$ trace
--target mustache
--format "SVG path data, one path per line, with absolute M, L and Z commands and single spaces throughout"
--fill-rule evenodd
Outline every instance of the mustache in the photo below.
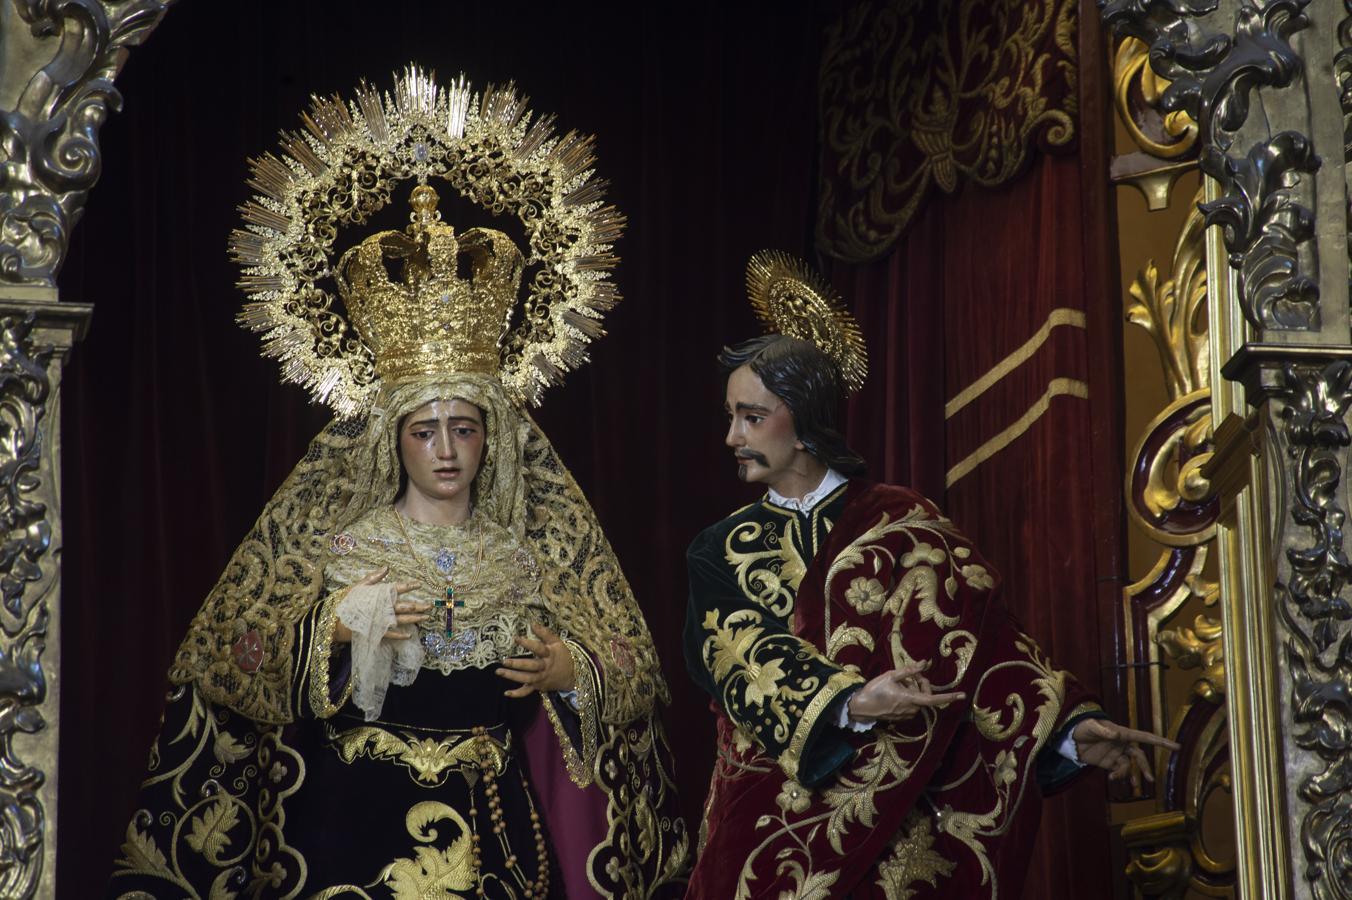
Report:
M 749 450 L 744 450 L 735 452 L 736 458 L 740 461 L 753 461 L 759 463 L 760 465 L 768 467 L 768 459 L 763 455 L 755 451 Z

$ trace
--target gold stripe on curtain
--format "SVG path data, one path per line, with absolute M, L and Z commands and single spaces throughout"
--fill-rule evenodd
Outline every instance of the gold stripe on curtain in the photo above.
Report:
M 950 418 L 1032 356 L 1046 342 L 1055 327 L 1070 326 L 1084 329 L 1086 325 L 1085 313 L 1081 310 L 1061 307 L 1053 309 L 1045 322 L 1029 340 L 966 388 L 947 402 L 944 409 L 945 419 Z M 949 485 L 955 479 L 949 478 Z
M 1030 428 L 1048 410 L 1051 400 L 1058 396 L 1072 396 L 1087 400 L 1089 395 L 1087 384 L 1081 380 L 1069 378 L 1055 378 L 1044 393 L 1018 420 L 989 440 L 949 470 L 946 477 L 946 486 L 950 487 L 1007 446 Z

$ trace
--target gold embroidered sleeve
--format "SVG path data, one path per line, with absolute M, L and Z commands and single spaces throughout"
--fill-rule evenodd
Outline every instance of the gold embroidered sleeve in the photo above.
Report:
M 570 778 L 578 787 L 586 787 L 594 781 L 594 767 L 600 735 L 600 711 L 603 705 L 602 679 L 593 659 L 583 646 L 571 640 L 566 642 L 572 657 L 575 676 L 576 708 L 572 708 L 568 700 L 555 693 L 547 694 L 543 700 L 544 711 L 556 733 Z
M 347 647 L 333 643 L 337 622 L 337 606 L 349 589 L 345 588 L 332 593 L 318 604 L 302 622 L 297 646 L 299 662 L 295 688 L 297 710 L 306 711 L 318 718 L 330 718 L 349 699 L 353 687 L 349 673 L 339 669 L 346 666 Z
M 726 715 L 761 747 L 791 777 L 807 785 L 823 781 L 854 753 L 842 731 L 829 724 L 843 695 L 865 679 L 832 663 L 813 644 L 795 635 L 789 625 L 739 592 L 716 552 L 707 552 L 698 539 L 688 555 L 691 591 L 683 640 L 687 665 L 695 681 L 710 694 Z

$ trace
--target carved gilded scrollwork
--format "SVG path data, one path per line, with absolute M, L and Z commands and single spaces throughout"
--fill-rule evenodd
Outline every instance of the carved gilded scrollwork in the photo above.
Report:
M 988 187 L 1004 183 L 1022 170 L 1036 145 L 1045 150 L 1069 147 L 1075 137 L 1077 4 L 1071 0 L 889 0 L 883 3 L 854 3 L 827 33 L 819 80 L 822 162 L 816 245 L 835 258 L 857 263 L 881 257 L 910 223 L 933 188 L 952 193 L 965 180 Z
M 1222 702 L 1226 687 L 1226 676 L 1222 638 L 1222 623 L 1219 618 L 1200 613 L 1194 618 L 1193 628 L 1181 627 L 1161 630 L 1155 638 L 1167 657 L 1182 669 L 1201 669 L 1200 675 L 1192 688 L 1198 698 L 1215 703 Z M 1196 575 L 1187 584 L 1190 594 L 1200 598 L 1206 608 L 1214 608 L 1219 600 L 1219 584 Z
M 1163 550 L 1152 572 L 1123 592 L 1124 666 L 1128 714 L 1134 725 L 1171 734 L 1183 748 L 1164 771 L 1155 798 L 1159 813 L 1125 822 L 1122 834 L 1129 858 L 1125 872 L 1143 897 L 1182 898 L 1191 891 L 1213 896 L 1232 896 L 1235 861 L 1219 858 L 1204 844 L 1202 823 L 1210 816 L 1224 816 L 1225 805 L 1208 804 L 1213 794 L 1230 789 L 1227 716 L 1224 702 L 1227 684 L 1220 618 L 1210 614 L 1219 602 L 1219 584 L 1208 575 L 1207 561 L 1213 550 L 1220 507 L 1203 470 L 1213 453 L 1204 218 L 1197 206 L 1198 194 L 1176 242 L 1167 278 L 1151 259 L 1131 283 L 1127 320 L 1150 335 L 1158 353 L 1170 402 L 1145 429 L 1130 460 L 1126 481 L 1129 516 Z M 1171 696 L 1166 664 L 1199 671 L 1185 697 Z
M 33 733 L 47 727 L 39 708 L 46 697 L 47 687 L 42 661 L 50 614 L 45 593 L 27 589 L 44 578 L 43 561 L 51 546 L 52 529 L 46 506 L 30 497 L 39 487 L 38 473 L 41 463 L 41 425 L 50 392 L 48 369 L 53 349 L 33 349 L 30 339 L 36 317 L 0 317 L 0 522 L 4 536 L 0 548 L 0 896 L 20 898 L 32 896 L 41 874 L 46 813 L 37 795 L 46 775 L 21 757 L 14 740 L 18 733 Z
M 18 14 L 29 26 L 35 41 L 25 49 L 36 56 L 55 38 L 55 52 L 45 64 L 33 62 L 33 74 L 14 106 L 0 117 L 0 282 L 52 286 L 67 249 L 70 233 L 102 168 L 97 134 L 109 111 L 120 108 L 121 96 L 112 84 L 131 46 L 139 44 L 156 26 L 173 0 L 14 0 Z
M 1301 267 L 1299 248 L 1313 237 L 1313 213 L 1303 198 L 1312 189 L 1304 176 L 1320 166 L 1305 135 L 1282 131 L 1238 156 L 1228 154 L 1249 114 L 1252 94 L 1259 86 L 1288 86 L 1301 71 L 1301 59 L 1289 44 L 1290 35 L 1310 24 L 1303 12 L 1310 0 L 1271 0 L 1260 6 L 1249 0 L 1240 2 L 1232 35 L 1211 30 L 1198 21 L 1217 8 L 1217 0 L 1098 0 L 1105 22 L 1120 38 L 1133 37 L 1149 46 L 1149 62 L 1157 75 L 1169 81 L 1160 98 L 1160 108 L 1168 112 L 1184 112 L 1198 124 L 1201 142 L 1200 169 L 1221 183 L 1222 197 L 1204 207 L 1207 224 L 1222 224 L 1231 266 L 1241 271 L 1237 302 L 1254 327 L 1281 330 L 1318 329 L 1318 285 Z
M 1149 48 L 1136 37 L 1126 37 L 1118 42 L 1114 55 L 1114 98 L 1119 120 L 1138 149 L 1112 157 L 1109 174 L 1113 182 L 1131 184 L 1141 191 L 1151 211 L 1166 209 L 1174 185 L 1180 176 L 1197 166 L 1198 124 L 1183 110 L 1166 111 L 1162 106 L 1164 95 L 1171 82 L 1156 73 L 1150 64 Z
M 1344 9 L 1349 15 L 1338 24 L 1338 44 L 1340 48 L 1334 57 L 1333 66 L 1335 80 L 1339 93 L 1339 101 L 1343 116 L 1343 157 L 1345 163 L 1352 163 L 1352 0 L 1344 0 Z M 1349 256 L 1352 256 L 1352 228 L 1348 229 L 1348 244 Z M 1352 222 L 1352 194 L 1350 194 L 1348 207 L 1349 221 Z
M 1170 546 L 1192 546 L 1212 540 L 1218 507 L 1199 471 L 1210 457 L 1211 430 L 1206 303 L 1207 279 L 1203 247 L 1204 219 L 1194 206 L 1176 242 L 1170 277 L 1163 279 L 1153 259 L 1147 262 L 1128 290 L 1135 301 L 1128 306 L 1127 320 L 1149 334 L 1159 354 L 1171 403 L 1148 425 L 1133 454 L 1126 487 L 1129 513 L 1154 541 Z
M 1181 898 L 1187 888 L 1192 871 L 1192 861 L 1188 846 L 1195 824 L 1180 812 L 1171 812 L 1138 819 L 1124 826 L 1122 836 L 1130 857 L 1126 872 L 1144 896 L 1155 898 Z
M 1114 96 L 1118 114 L 1132 139 L 1144 152 L 1161 159 L 1175 159 L 1186 155 L 1195 149 L 1198 133 L 1197 123 L 1183 110 L 1164 111 L 1161 101 L 1170 82 L 1155 73 L 1149 64 L 1149 48 L 1137 38 L 1129 37 L 1118 44 L 1114 60 Z
M 1202 197 L 1200 189 L 1176 243 L 1170 277 L 1162 279 L 1157 265 L 1150 259 L 1128 289 L 1135 302 L 1128 307 L 1126 320 L 1149 333 L 1159 353 L 1170 399 L 1175 400 L 1187 394 L 1209 387 L 1206 259 L 1203 246 L 1204 220 L 1195 207 Z

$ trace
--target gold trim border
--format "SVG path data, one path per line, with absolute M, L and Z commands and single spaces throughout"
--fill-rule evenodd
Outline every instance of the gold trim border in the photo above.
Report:
M 1293 896 L 1296 843 L 1288 828 L 1299 827 L 1289 817 L 1285 781 L 1286 765 L 1280 729 L 1282 720 L 1278 633 L 1271 586 L 1276 582 L 1269 531 L 1273 513 L 1268 507 L 1268 476 L 1265 459 L 1251 454 L 1243 463 L 1244 485 L 1232 497 L 1223 497 L 1223 514 L 1217 525 L 1216 544 L 1220 575 L 1223 646 L 1229 685 L 1226 695 L 1232 769 L 1232 793 L 1236 826 L 1237 896 L 1242 900 L 1287 900 Z M 1251 336 L 1240 305 L 1235 299 L 1235 270 L 1230 267 L 1220 227 L 1210 227 L 1206 239 L 1213 427 L 1218 429 L 1229 416 L 1248 417 L 1242 384 L 1223 378 L 1222 367 Z M 1213 177 L 1204 177 L 1205 200 L 1216 201 L 1223 191 Z M 1260 453 L 1272 453 L 1260 429 L 1257 438 Z

